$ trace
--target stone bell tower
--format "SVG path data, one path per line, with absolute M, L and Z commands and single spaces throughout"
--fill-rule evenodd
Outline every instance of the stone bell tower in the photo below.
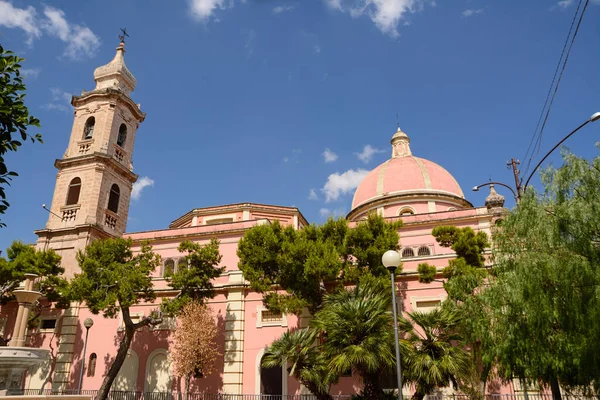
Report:
M 69 278 L 78 270 L 75 259 L 76 251 L 85 247 L 91 239 L 122 235 L 126 228 L 132 184 L 139 178 L 133 173 L 132 156 L 137 128 L 146 116 L 129 96 L 136 86 L 136 80 L 124 63 L 125 43 L 121 41 L 113 61 L 94 70 L 95 89 L 89 92 L 83 91 L 80 96 L 73 96 L 71 102 L 74 107 L 74 121 L 68 145 L 62 159 L 55 160 L 55 166 L 58 170 L 55 189 L 46 228 L 35 232 L 39 237 L 37 244 L 38 248 L 54 248 L 62 257 L 62 263 Z

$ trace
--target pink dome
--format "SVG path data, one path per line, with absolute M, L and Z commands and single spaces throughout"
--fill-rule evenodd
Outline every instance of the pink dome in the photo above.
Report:
M 429 194 L 442 195 L 464 199 L 464 195 L 459 185 L 452 175 L 438 164 L 428 160 L 412 156 L 409 145 L 410 141 L 407 135 L 399 129 L 392 139 L 392 158 L 380 165 L 369 173 L 360 184 L 355 193 L 352 204 L 352 209 L 374 200 L 391 197 L 420 194 L 425 196 Z

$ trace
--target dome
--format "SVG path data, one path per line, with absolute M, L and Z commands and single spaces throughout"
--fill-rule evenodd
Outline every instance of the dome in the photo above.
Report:
M 136 85 L 136 80 L 125 64 L 124 57 L 125 50 L 123 41 L 116 50 L 117 50 L 115 57 L 106 65 L 98 67 L 94 72 L 94 79 L 96 82 L 96 90 L 100 89 L 111 88 L 120 90 L 128 96 L 132 90 L 133 91 Z
M 421 198 L 441 197 L 462 207 L 471 205 L 465 199 L 462 189 L 454 178 L 446 169 L 431 161 L 413 156 L 410 149 L 410 138 L 398 128 L 391 141 L 392 147 L 392 158 L 378 166 L 365 177 L 356 190 L 352 204 L 352 209 L 384 199 L 393 199 L 423 197 Z

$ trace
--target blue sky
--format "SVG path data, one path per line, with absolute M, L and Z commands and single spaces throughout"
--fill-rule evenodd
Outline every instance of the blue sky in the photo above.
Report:
M 93 89 L 93 70 L 113 59 L 120 27 L 128 28 L 126 63 L 139 82 L 132 96 L 148 115 L 137 134 L 133 169 L 147 185 L 131 203 L 128 231 L 160 229 L 192 208 L 239 202 L 253 202 L 298 206 L 310 222 L 323 222 L 328 214 L 348 213 L 354 188 L 364 173 L 390 157 L 389 141 L 395 130 L 397 113 L 401 128 L 411 137 L 413 154 L 439 163 L 455 176 L 471 203 L 481 206 L 488 191 L 473 193 L 470 188 L 491 179 L 512 183 L 512 174 L 506 167 L 507 159 L 524 157 L 546 95 L 578 1 L 538 0 L 523 1 L 483 0 L 315 0 L 311 1 L 237 0 L 206 0 L 155 2 L 129 1 L 56 1 L 36 2 L 0 0 L 0 44 L 26 58 L 27 106 L 42 122 L 43 145 L 27 143 L 20 151 L 7 157 L 10 167 L 21 174 L 7 191 L 11 207 L 2 219 L 8 226 L 0 230 L 0 248 L 6 248 L 13 239 L 35 242 L 34 229 L 44 228 L 48 213 L 40 207 L 51 202 L 56 172 L 52 162 L 63 155 L 73 123 L 69 95 Z M 552 145 L 600 108 L 599 74 L 600 68 L 600 4 L 594 0 L 587 9 L 550 115 L 536 162 Z M 600 122 L 586 127 L 566 143 L 580 155 L 593 158 L 600 131 Z

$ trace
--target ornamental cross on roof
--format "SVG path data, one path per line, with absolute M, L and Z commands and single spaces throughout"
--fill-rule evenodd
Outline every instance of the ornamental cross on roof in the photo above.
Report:
M 122 28 L 120 29 L 122 33 L 119 37 L 120 40 L 123 44 L 125 41 L 125 37 L 129 37 L 128 33 L 126 32 L 126 28 Z

